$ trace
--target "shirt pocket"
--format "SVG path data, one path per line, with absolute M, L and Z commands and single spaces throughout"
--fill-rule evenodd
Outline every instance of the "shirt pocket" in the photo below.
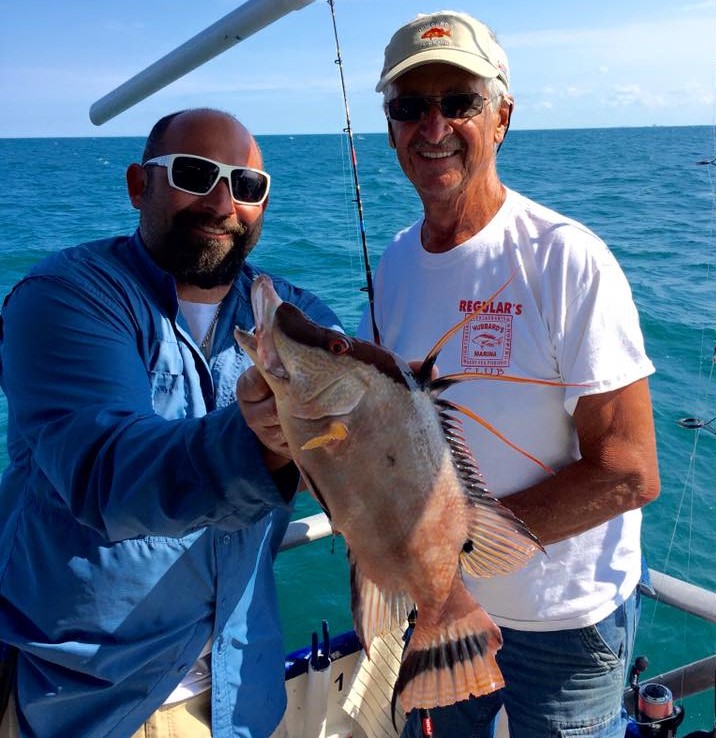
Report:
M 159 340 L 155 357 L 149 372 L 150 390 L 154 412 L 158 415 L 167 419 L 174 419 L 186 417 L 187 405 L 183 362 L 177 342 Z
M 185 383 L 183 375 L 160 371 L 150 371 L 150 378 L 151 393 L 154 412 L 164 418 L 169 419 L 174 419 L 186 417 Z

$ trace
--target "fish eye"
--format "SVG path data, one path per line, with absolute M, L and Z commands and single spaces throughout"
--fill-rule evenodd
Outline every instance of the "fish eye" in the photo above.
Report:
M 349 341 L 345 338 L 341 337 L 330 338 L 327 348 L 333 355 L 338 355 L 346 353 L 349 349 L 350 345 Z

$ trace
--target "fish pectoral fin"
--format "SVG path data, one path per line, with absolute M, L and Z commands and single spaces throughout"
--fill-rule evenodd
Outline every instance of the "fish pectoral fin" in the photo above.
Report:
M 336 444 L 348 438 L 349 434 L 349 430 L 345 423 L 338 421 L 332 421 L 327 431 L 312 438 L 307 441 L 301 446 L 301 450 L 310 450 Z
M 384 591 L 372 580 L 364 575 L 349 549 L 348 554 L 350 566 L 350 577 L 352 608 L 355 630 L 368 656 L 370 657 L 370 645 L 375 637 L 385 634 L 405 624 L 413 603 L 407 594 L 402 592 L 393 593 Z
M 484 578 L 511 573 L 524 566 L 537 551 L 544 551 L 540 542 L 529 530 L 523 521 L 516 517 L 510 510 L 484 491 L 473 489 L 469 492 L 472 508 L 472 512 L 467 528 L 468 539 L 465 543 L 460 558 L 461 567 L 470 575 Z

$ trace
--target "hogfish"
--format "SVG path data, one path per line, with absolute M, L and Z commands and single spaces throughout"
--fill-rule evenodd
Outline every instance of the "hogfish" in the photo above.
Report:
M 438 395 L 451 381 L 430 379 L 433 354 L 414 375 L 406 362 L 388 349 L 312 323 L 298 308 L 278 298 L 270 278 L 263 274 L 252 284 L 251 299 L 256 322 L 255 335 L 236 329 L 234 334 L 274 392 L 279 420 L 293 457 L 309 489 L 327 513 L 334 530 L 345 538 L 351 571 L 351 604 L 355 629 L 369 657 L 372 638 L 400 625 L 415 605 L 419 616 L 405 652 L 394 690 L 404 710 L 442 706 L 500 689 L 505 684 L 494 656 L 502 644 L 500 629 L 465 588 L 462 569 L 478 577 L 508 573 L 524 565 L 541 546 L 524 524 L 487 492 L 474 459 L 464 440 L 461 421 L 451 412 L 455 407 Z

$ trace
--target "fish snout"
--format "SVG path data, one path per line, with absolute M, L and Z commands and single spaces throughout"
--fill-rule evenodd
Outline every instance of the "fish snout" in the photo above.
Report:
M 271 278 L 264 274 L 257 277 L 254 281 L 251 288 L 251 302 L 256 324 L 256 332 L 258 336 L 265 332 L 269 334 L 272 329 L 276 311 L 282 301 L 274 288 Z
M 255 344 L 255 356 L 252 357 L 259 368 L 264 372 L 280 379 L 288 379 L 289 375 L 282 361 L 276 346 L 273 336 L 276 312 L 278 308 L 283 302 L 277 293 L 269 276 L 261 273 L 254 281 L 251 290 L 251 302 L 256 324 L 254 344 Z

